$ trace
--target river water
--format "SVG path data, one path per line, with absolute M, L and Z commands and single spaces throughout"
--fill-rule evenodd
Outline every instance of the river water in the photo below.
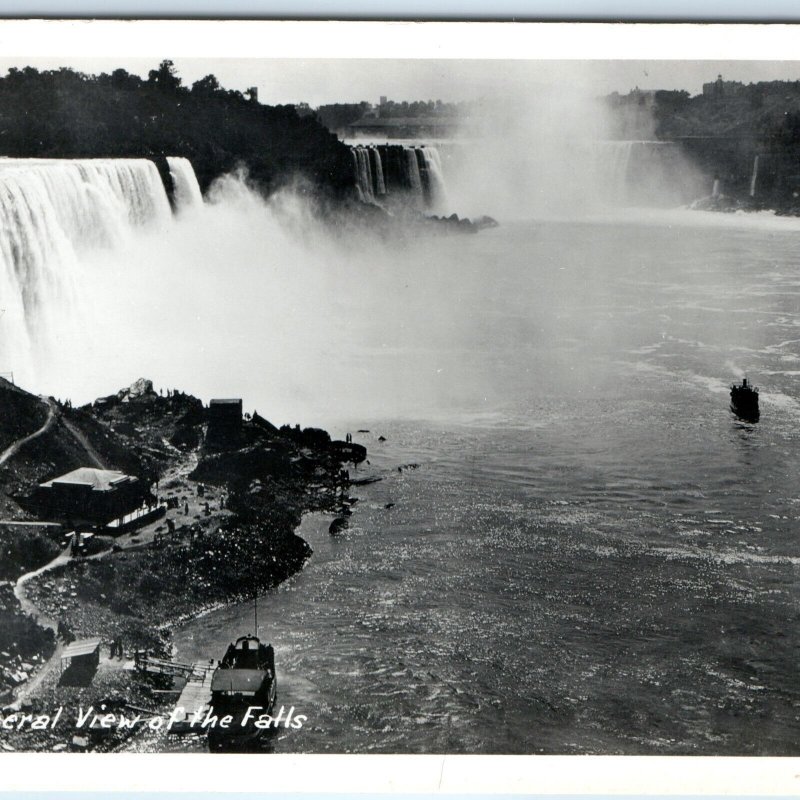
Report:
M 380 482 L 352 490 L 359 499 L 348 530 L 332 538 L 326 517 L 307 516 L 300 531 L 315 551 L 305 570 L 260 600 L 260 633 L 275 645 L 280 702 L 309 718 L 301 730 L 284 731 L 271 742 L 275 752 L 739 754 L 796 755 L 800 721 L 798 629 L 800 414 L 800 227 L 792 221 L 680 213 L 630 219 L 512 223 L 474 237 L 452 237 L 408 245 L 409 281 L 424 282 L 413 324 L 404 327 L 390 311 L 410 297 L 386 295 L 387 313 L 347 316 L 353 340 L 368 343 L 341 355 L 337 368 L 354 378 L 360 397 L 358 420 L 320 411 L 320 422 L 365 444 Z M 179 661 L 220 657 L 231 638 L 252 630 L 251 606 L 228 607 L 186 624 L 175 633 Z M 728 386 L 743 370 L 761 389 L 761 422 L 740 424 L 729 411 Z M 203 748 L 202 741 L 176 743 L 174 747 Z

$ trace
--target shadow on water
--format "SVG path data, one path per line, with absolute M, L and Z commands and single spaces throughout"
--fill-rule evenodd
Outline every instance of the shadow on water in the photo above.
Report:
M 732 413 L 733 428 L 738 431 L 742 432 L 744 434 L 752 435 L 757 433 L 756 423 L 760 420 L 757 418 L 749 420 L 744 419 Z M 750 436 L 745 439 L 749 440 Z

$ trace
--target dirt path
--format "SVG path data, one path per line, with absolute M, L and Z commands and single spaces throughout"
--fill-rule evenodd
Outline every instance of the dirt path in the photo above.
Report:
M 100 456 L 83 433 L 66 418 L 62 418 L 63 424 L 73 437 L 81 446 L 96 468 L 101 469 L 106 469 L 106 466 Z
M 53 632 L 57 630 L 57 622 L 43 615 L 39 608 L 30 601 L 25 590 L 25 583 L 41 575 L 66 563 L 71 560 L 70 549 L 68 545 L 62 552 L 51 561 L 35 570 L 31 571 L 20 576 L 14 585 L 14 593 L 23 612 L 37 619 L 40 625 L 51 628 Z
M 25 591 L 25 584 L 30 580 L 69 561 L 69 548 L 66 549 L 46 565 L 20 576 L 14 585 L 14 594 L 20 605 L 21 610 L 36 619 L 39 625 L 57 632 L 57 621 L 42 614 L 37 606 L 30 601 Z M 48 675 L 59 666 L 62 647 L 61 641 L 57 640 L 56 647 L 49 659 L 38 667 L 30 680 L 20 686 L 14 691 L 12 707 L 18 704 L 34 694 Z
M 18 687 L 13 694 L 13 701 L 10 705 L 11 709 L 19 708 L 24 702 L 35 695 L 42 684 L 55 669 L 60 667 L 60 660 L 63 646 L 60 640 L 57 640 L 55 649 L 47 661 L 41 664 L 36 670 L 30 680 Z
M 180 509 L 171 510 L 168 514 L 179 524 L 202 515 L 206 498 L 199 498 L 187 477 L 197 464 L 199 454 L 195 451 L 182 456 L 178 462 L 168 469 L 161 479 L 162 485 L 167 484 L 166 494 L 181 495 L 189 505 L 191 518 Z M 29 599 L 26 588 L 28 582 L 73 560 L 69 545 L 59 555 L 45 565 L 20 576 L 14 585 L 14 593 L 23 611 L 36 619 L 41 625 L 57 631 L 57 620 L 50 618 Z M 20 686 L 14 694 L 16 705 L 32 696 L 52 672 L 59 667 L 62 648 L 60 642 L 55 651 L 48 660 L 39 667 L 28 682 Z M 145 526 L 116 538 L 115 542 L 123 551 L 147 547 L 158 529 L 165 525 L 165 518 L 160 518 Z M 86 561 L 109 558 L 115 555 L 114 551 L 107 550 L 81 559 Z M 92 449 L 88 442 L 84 443 L 82 435 L 73 430 L 73 434 L 91 457 Z M 212 501 L 220 493 L 210 488 L 206 497 Z M 119 669 L 121 662 L 110 665 Z
M 48 415 L 44 424 L 37 430 L 33 433 L 17 440 L 4 450 L 0 455 L 0 467 L 12 457 L 28 442 L 40 436 L 49 430 L 53 425 L 57 417 L 57 408 L 55 402 L 48 398 L 40 397 L 40 400 L 48 405 Z

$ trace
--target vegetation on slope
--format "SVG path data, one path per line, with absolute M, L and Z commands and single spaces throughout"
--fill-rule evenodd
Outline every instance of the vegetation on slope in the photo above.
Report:
M 182 156 L 191 160 L 203 191 L 218 176 L 244 164 L 256 184 L 267 193 L 299 174 L 316 186 L 338 193 L 351 188 L 353 181 L 350 151 L 312 116 L 299 116 L 293 106 L 265 106 L 237 91 L 224 90 L 212 74 L 186 88 L 170 60 L 165 60 L 144 79 L 120 69 L 93 77 L 67 68 L 41 72 L 31 67 L 10 70 L 0 81 L 0 154 L 15 157 L 145 157 Z

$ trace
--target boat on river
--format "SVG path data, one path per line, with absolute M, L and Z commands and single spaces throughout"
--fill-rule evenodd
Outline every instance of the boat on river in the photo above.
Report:
M 256 635 L 245 635 L 230 644 L 212 677 L 211 686 L 211 704 L 214 715 L 221 719 L 226 716 L 232 717 L 230 724 L 225 727 L 219 725 L 209 728 L 208 735 L 209 748 L 213 751 L 235 751 L 255 749 L 270 730 L 270 726 L 256 724 L 260 718 L 271 717 L 277 697 L 277 683 L 275 671 L 274 650 L 271 645 L 262 643 Z
M 730 395 L 731 399 L 731 409 L 734 414 L 744 421 L 753 422 L 757 422 L 760 416 L 759 407 L 759 392 L 757 388 L 749 384 L 747 378 L 743 378 L 742 383 L 731 385 Z

